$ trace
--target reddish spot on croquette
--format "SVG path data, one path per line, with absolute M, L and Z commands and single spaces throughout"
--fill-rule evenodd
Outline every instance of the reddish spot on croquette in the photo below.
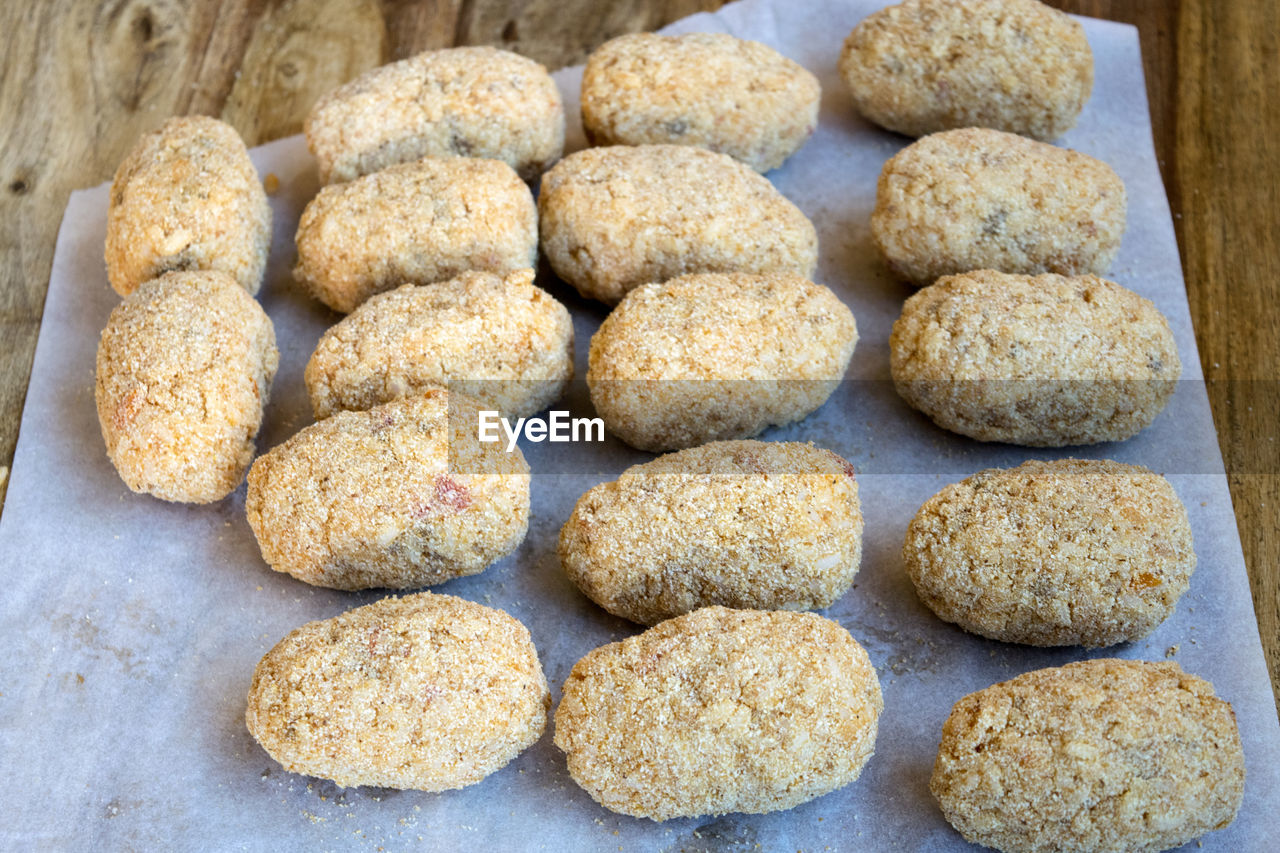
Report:
M 434 495 L 436 503 L 443 507 L 451 509 L 456 512 L 460 512 L 468 508 L 471 504 L 471 497 L 468 489 L 447 475 L 442 475 L 435 480 Z

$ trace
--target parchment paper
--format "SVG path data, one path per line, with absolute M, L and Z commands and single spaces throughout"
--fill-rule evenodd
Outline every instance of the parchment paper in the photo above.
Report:
M 444 794 L 349 788 L 286 773 L 257 746 L 243 725 L 245 697 L 255 662 L 290 629 L 381 597 L 314 589 L 267 569 L 243 515 L 244 487 L 217 505 L 188 508 L 129 493 L 105 457 L 92 398 L 97 337 L 117 299 L 107 284 L 102 257 L 107 186 L 74 193 L 62 224 L 0 537 L 0 569 L 5 579 L 0 625 L 6 651 L 0 664 L 0 755 L 9 780 L 0 844 L 4 849 L 147 850 L 422 849 L 569 850 L 965 850 L 926 790 L 943 718 L 961 695 L 1031 669 L 1099 655 L 1163 660 L 1168 649 L 1183 668 L 1211 679 L 1239 716 L 1249 774 L 1243 807 L 1234 825 L 1204 837 L 1204 850 L 1263 850 L 1280 834 L 1280 737 L 1228 492 L 1200 373 L 1170 216 L 1154 157 L 1136 31 L 1124 25 L 1084 21 L 1098 63 L 1095 93 L 1065 144 L 1111 162 L 1129 186 L 1129 229 L 1111 276 L 1154 301 L 1171 318 L 1186 376 L 1169 410 L 1131 442 L 1073 452 L 1143 463 L 1168 474 L 1190 511 L 1200 565 L 1174 616 L 1145 641 L 1098 652 L 1029 649 L 980 639 L 941 622 L 919 603 L 899 563 L 903 531 L 918 506 L 941 486 L 987 466 L 1069 454 L 984 445 L 945 433 L 898 401 L 888 384 L 887 336 L 909 289 L 891 279 L 873 252 L 867 224 L 880 165 L 908 141 L 857 119 L 834 69 L 843 37 L 877 2 L 742 0 L 717 13 L 686 18 L 671 30 L 720 30 L 765 41 L 819 74 L 824 91 L 819 131 L 801 152 L 769 177 L 817 224 L 822 249 L 819 276 L 854 309 L 861 335 L 847 384 L 810 420 L 764 437 L 811 439 L 850 458 L 859 470 L 866 526 L 863 564 L 855 587 L 827 612 L 869 648 L 886 700 L 876 753 L 855 784 L 787 812 L 655 823 L 611 814 L 573 784 L 549 732 L 515 762 L 476 786 Z M 602 447 L 527 446 L 535 470 L 531 532 L 517 552 L 482 574 L 435 588 L 508 610 L 531 629 L 556 699 L 571 665 L 590 648 L 639 631 L 590 604 L 563 576 L 554 554 L 555 535 L 581 492 L 646 456 L 612 442 Z M 301 371 L 318 337 L 336 317 L 303 296 L 289 277 L 296 217 L 317 188 L 315 170 L 300 137 L 255 149 L 255 163 L 280 178 L 271 261 L 261 300 L 278 329 L 282 363 L 258 446 L 269 449 L 310 421 Z M 605 314 L 544 272 L 539 281 L 569 305 L 575 316 L 581 376 L 588 337 Z M 579 70 L 557 74 L 570 116 L 576 117 Z M 587 406 L 579 386 L 569 400 L 577 410 Z M 571 148 L 583 144 L 571 117 Z

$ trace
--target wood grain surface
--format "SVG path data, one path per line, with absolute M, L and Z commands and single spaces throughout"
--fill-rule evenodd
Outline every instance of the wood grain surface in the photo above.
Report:
M 51 0 L 0 5 L 0 120 L 0 406 L 0 467 L 12 461 L 60 218 L 71 190 L 107 181 L 138 136 L 174 114 L 201 113 L 219 116 L 237 128 L 250 146 L 298 132 L 306 112 L 319 94 L 375 65 L 426 49 L 461 44 L 492 44 L 516 50 L 554 68 L 581 61 L 596 44 L 624 32 L 656 28 L 692 12 L 718 8 L 722 0 L 439 0 L 186 0 Z M 1272 104 L 1280 87 L 1280 4 L 1270 0 L 1052 0 L 1050 4 L 1071 12 L 1133 23 L 1139 28 L 1158 154 L 1174 216 L 1199 347 L 1228 474 L 1272 681 L 1280 698 L 1280 458 L 1276 424 L 1280 400 L 1280 113 Z

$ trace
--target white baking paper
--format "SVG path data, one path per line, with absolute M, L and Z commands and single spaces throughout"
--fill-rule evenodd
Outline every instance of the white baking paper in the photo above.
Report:
M 898 556 L 905 527 L 919 505 L 940 487 L 984 467 L 1069 454 L 980 444 L 943 432 L 899 402 L 888 384 L 887 333 L 910 289 L 890 278 L 874 253 L 867 228 L 879 169 L 907 141 L 858 119 L 834 69 L 843 37 L 876 2 L 741 0 L 714 14 L 685 18 L 672 31 L 719 30 L 764 41 L 817 73 L 823 85 L 820 125 L 814 139 L 770 178 L 816 222 L 821 246 L 819 277 L 851 305 L 862 333 L 847 382 L 813 418 L 764 437 L 813 440 L 850 458 L 858 469 L 867 526 L 863 562 L 855 588 L 827 611 L 867 647 L 881 679 L 885 703 L 876 753 L 855 784 L 782 813 L 654 822 L 615 815 L 594 803 L 570 778 L 550 733 L 506 768 L 467 790 L 435 794 L 337 786 L 284 772 L 249 736 L 242 721 L 246 694 L 256 661 L 290 629 L 381 597 L 319 590 L 273 572 L 262 562 L 243 512 L 244 488 L 211 507 L 172 505 L 127 491 L 105 456 L 92 398 L 96 341 L 117 298 L 108 286 L 102 257 L 107 186 L 74 193 L 62 224 L 0 537 L 4 595 L 0 608 L 0 758 L 10 780 L 0 848 L 16 850 L 948 850 L 968 847 L 945 822 L 926 788 L 943 719 L 961 695 L 1031 669 L 1099 655 L 1174 660 L 1211 680 L 1239 715 L 1248 772 L 1244 805 L 1232 826 L 1202 839 L 1205 850 L 1264 850 L 1280 835 L 1280 734 L 1225 478 L 1200 373 L 1170 215 L 1153 152 L 1136 31 L 1128 26 L 1085 20 L 1097 65 L 1095 94 L 1064 144 L 1111 162 L 1129 188 L 1129 229 L 1112 277 L 1154 300 L 1172 321 L 1187 379 L 1153 427 L 1127 443 L 1075 450 L 1075 454 L 1143 463 L 1168 474 L 1190 511 L 1200 565 L 1174 616 L 1146 640 L 1099 652 L 1033 649 L 984 640 L 939 621 L 916 598 Z M 556 699 L 571 665 L 592 647 L 639 631 L 587 602 L 564 577 L 555 558 L 555 536 L 581 492 L 647 456 L 610 441 L 605 447 L 527 446 L 535 471 L 531 531 L 517 552 L 482 574 L 436 588 L 512 612 L 530 628 Z M 296 136 L 254 150 L 258 169 L 278 175 L 274 241 L 262 302 L 277 327 L 282 360 L 259 445 L 268 449 L 311 421 L 301 371 L 318 337 L 336 316 L 307 299 L 291 281 L 292 236 L 300 210 L 317 189 L 316 169 Z M 544 273 L 541 281 L 575 313 L 580 371 L 590 335 L 606 312 Z M 571 116 L 576 116 L 579 69 L 557 74 Z M 569 399 L 576 411 L 588 408 L 580 385 Z M 583 144 L 572 117 L 570 144 Z

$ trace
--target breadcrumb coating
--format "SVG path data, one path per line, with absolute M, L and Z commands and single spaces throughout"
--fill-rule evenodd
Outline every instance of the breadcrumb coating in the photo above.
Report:
M 827 607 L 849 589 L 860 562 L 863 524 L 853 466 L 834 453 L 802 442 L 772 443 L 749 441 L 718 442 L 672 454 L 627 469 L 616 481 L 600 484 L 581 496 L 559 536 L 559 558 L 567 574 L 587 596 L 614 615 L 650 625 L 714 603 L 734 608 L 803 610 Z
M 317 420 L 341 410 L 360 410 L 416 393 L 429 386 L 446 386 L 496 408 L 507 418 L 525 417 L 539 412 L 560 397 L 573 374 L 573 328 L 567 308 L 533 284 L 534 270 L 520 270 L 504 276 L 469 271 L 452 280 L 424 286 L 405 285 L 393 291 L 373 296 L 322 336 L 306 367 L 305 379 Z
M 716 440 L 751 437 L 770 426 L 786 424 L 806 417 L 828 399 L 845 373 L 858 338 L 853 315 L 832 291 L 795 274 L 693 274 L 632 290 L 605 320 L 591 340 L 587 378 L 592 402 L 608 429 L 633 447 L 653 451 L 681 449 Z
M 612 811 L 657 820 L 732 812 L 761 813 L 790 808 L 853 782 L 872 754 L 883 703 L 877 677 L 864 649 L 839 624 L 812 613 L 740 610 L 711 606 L 667 621 L 635 637 L 595 649 L 576 663 L 564 686 L 563 697 L 555 715 L 555 744 L 566 753 L 571 777 L 599 803 Z
M 266 195 L 242 139 L 230 125 L 204 115 L 171 118 L 158 129 L 144 135 L 117 169 L 110 192 L 105 253 L 109 281 L 118 294 L 125 297 L 141 283 L 171 271 L 212 270 L 228 274 L 251 295 L 259 291 L 271 238 L 271 214 Z
M 108 456 L 128 487 L 171 502 L 206 503 L 222 499 L 240 484 L 253 456 L 255 440 L 279 361 L 272 322 L 258 304 L 235 280 L 223 272 L 172 272 L 141 284 L 112 311 L 97 350 L 95 393 L 96 407 Z
M 510 167 L 496 160 L 430 157 L 411 163 L 393 166 L 346 183 L 325 187 L 304 209 L 296 234 L 298 257 L 293 276 L 316 298 L 337 312 L 348 313 L 370 296 L 406 284 L 427 284 L 447 280 L 471 269 L 502 274 L 537 265 L 537 213 L 530 190 Z
M 812 223 L 765 178 L 729 156 L 694 147 L 673 145 L 595 147 L 569 155 L 543 176 L 538 203 L 542 249 L 555 272 L 584 296 L 614 304 L 636 286 L 701 272 L 789 273 L 812 278 L 817 256 L 817 236 Z
M 313 585 L 348 590 L 380 587 L 402 589 L 426 586 L 478 572 L 515 549 L 526 535 L 529 515 L 530 470 L 518 448 L 510 453 L 493 444 L 479 444 L 475 432 L 479 402 L 438 387 L 364 411 L 341 412 L 306 428 L 255 461 L 249 473 L 246 513 L 264 558 L 271 567 Z
M 450 596 L 421 593 L 401 598 L 392 597 L 293 630 L 259 661 L 254 673 L 245 718 L 247 728 L 269 754 L 291 772 L 329 779 L 344 787 L 363 785 L 439 792 L 475 784 L 507 764 L 543 734 L 550 702 L 548 687 L 527 628 L 505 612 Z
M 1093 57 L 1082 26 L 1067 15 L 1036 0 L 908 0 L 866 16 L 845 40 L 838 67 L 860 113 L 889 130 L 916 137 L 944 130 L 969 127 L 986 127 L 1049 141 L 1072 129 L 1090 94 L 1094 75 Z
M 817 126 L 820 85 L 815 75 L 766 45 L 718 33 L 693 33 L 671 36 L 637 32 L 617 37 L 601 45 L 588 58 L 582 79 L 581 106 L 584 131 L 593 145 L 688 144 L 727 154 L 763 173 L 779 166 L 806 142 Z
M 997 640 L 1043 646 L 1076 645 L 1099 647 L 1144 638 L 1170 615 L 1187 587 L 1197 562 L 1187 512 L 1167 479 L 1145 468 L 1111 461 L 1066 459 L 1047 462 L 1029 461 L 1013 469 L 988 469 L 941 490 L 922 506 L 909 525 L 903 547 L 904 566 L 923 602 L 941 618 L 972 632 Z
M 1240 737 L 1231 705 L 1215 696 L 1211 683 L 1182 671 L 1176 663 L 1099 659 L 1033 671 L 967 696 L 957 702 L 945 724 L 930 787 L 948 821 L 969 841 L 1010 853 L 1092 853 L 1163 850 L 1179 846 L 1233 821 L 1242 799 L 1245 774 Z
M 944 428 L 978 439 L 1034 446 L 1061 446 L 1125 440 L 1150 425 L 1174 393 L 1182 368 L 1169 324 L 1152 302 L 1118 285 L 1095 276 L 1017 276 L 983 270 L 942 279 L 908 298 L 890 336 L 891 373 L 899 395 Z
M 370 70 L 319 99 L 304 122 L 308 147 L 317 160 L 322 183 L 347 181 L 396 164 L 411 162 L 426 156 L 462 156 L 500 160 L 513 168 L 525 180 L 532 180 L 562 156 L 564 141 L 564 110 L 559 90 L 543 65 L 517 54 L 483 45 L 430 51 Z
M 939 277 L 981 269 L 1030 274 L 1050 272 L 1068 275 L 1106 272 L 1118 252 L 1126 222 L 1126 194 L 1123 182 L 1109 165 L 1087 155 L 996 130 L 969 128 L 930 134 L 905 148 L 886 163 L 878 180 L 876 203 L 871 220 L 872 238 L 893 274 L 919 285 L 929 284 Z

